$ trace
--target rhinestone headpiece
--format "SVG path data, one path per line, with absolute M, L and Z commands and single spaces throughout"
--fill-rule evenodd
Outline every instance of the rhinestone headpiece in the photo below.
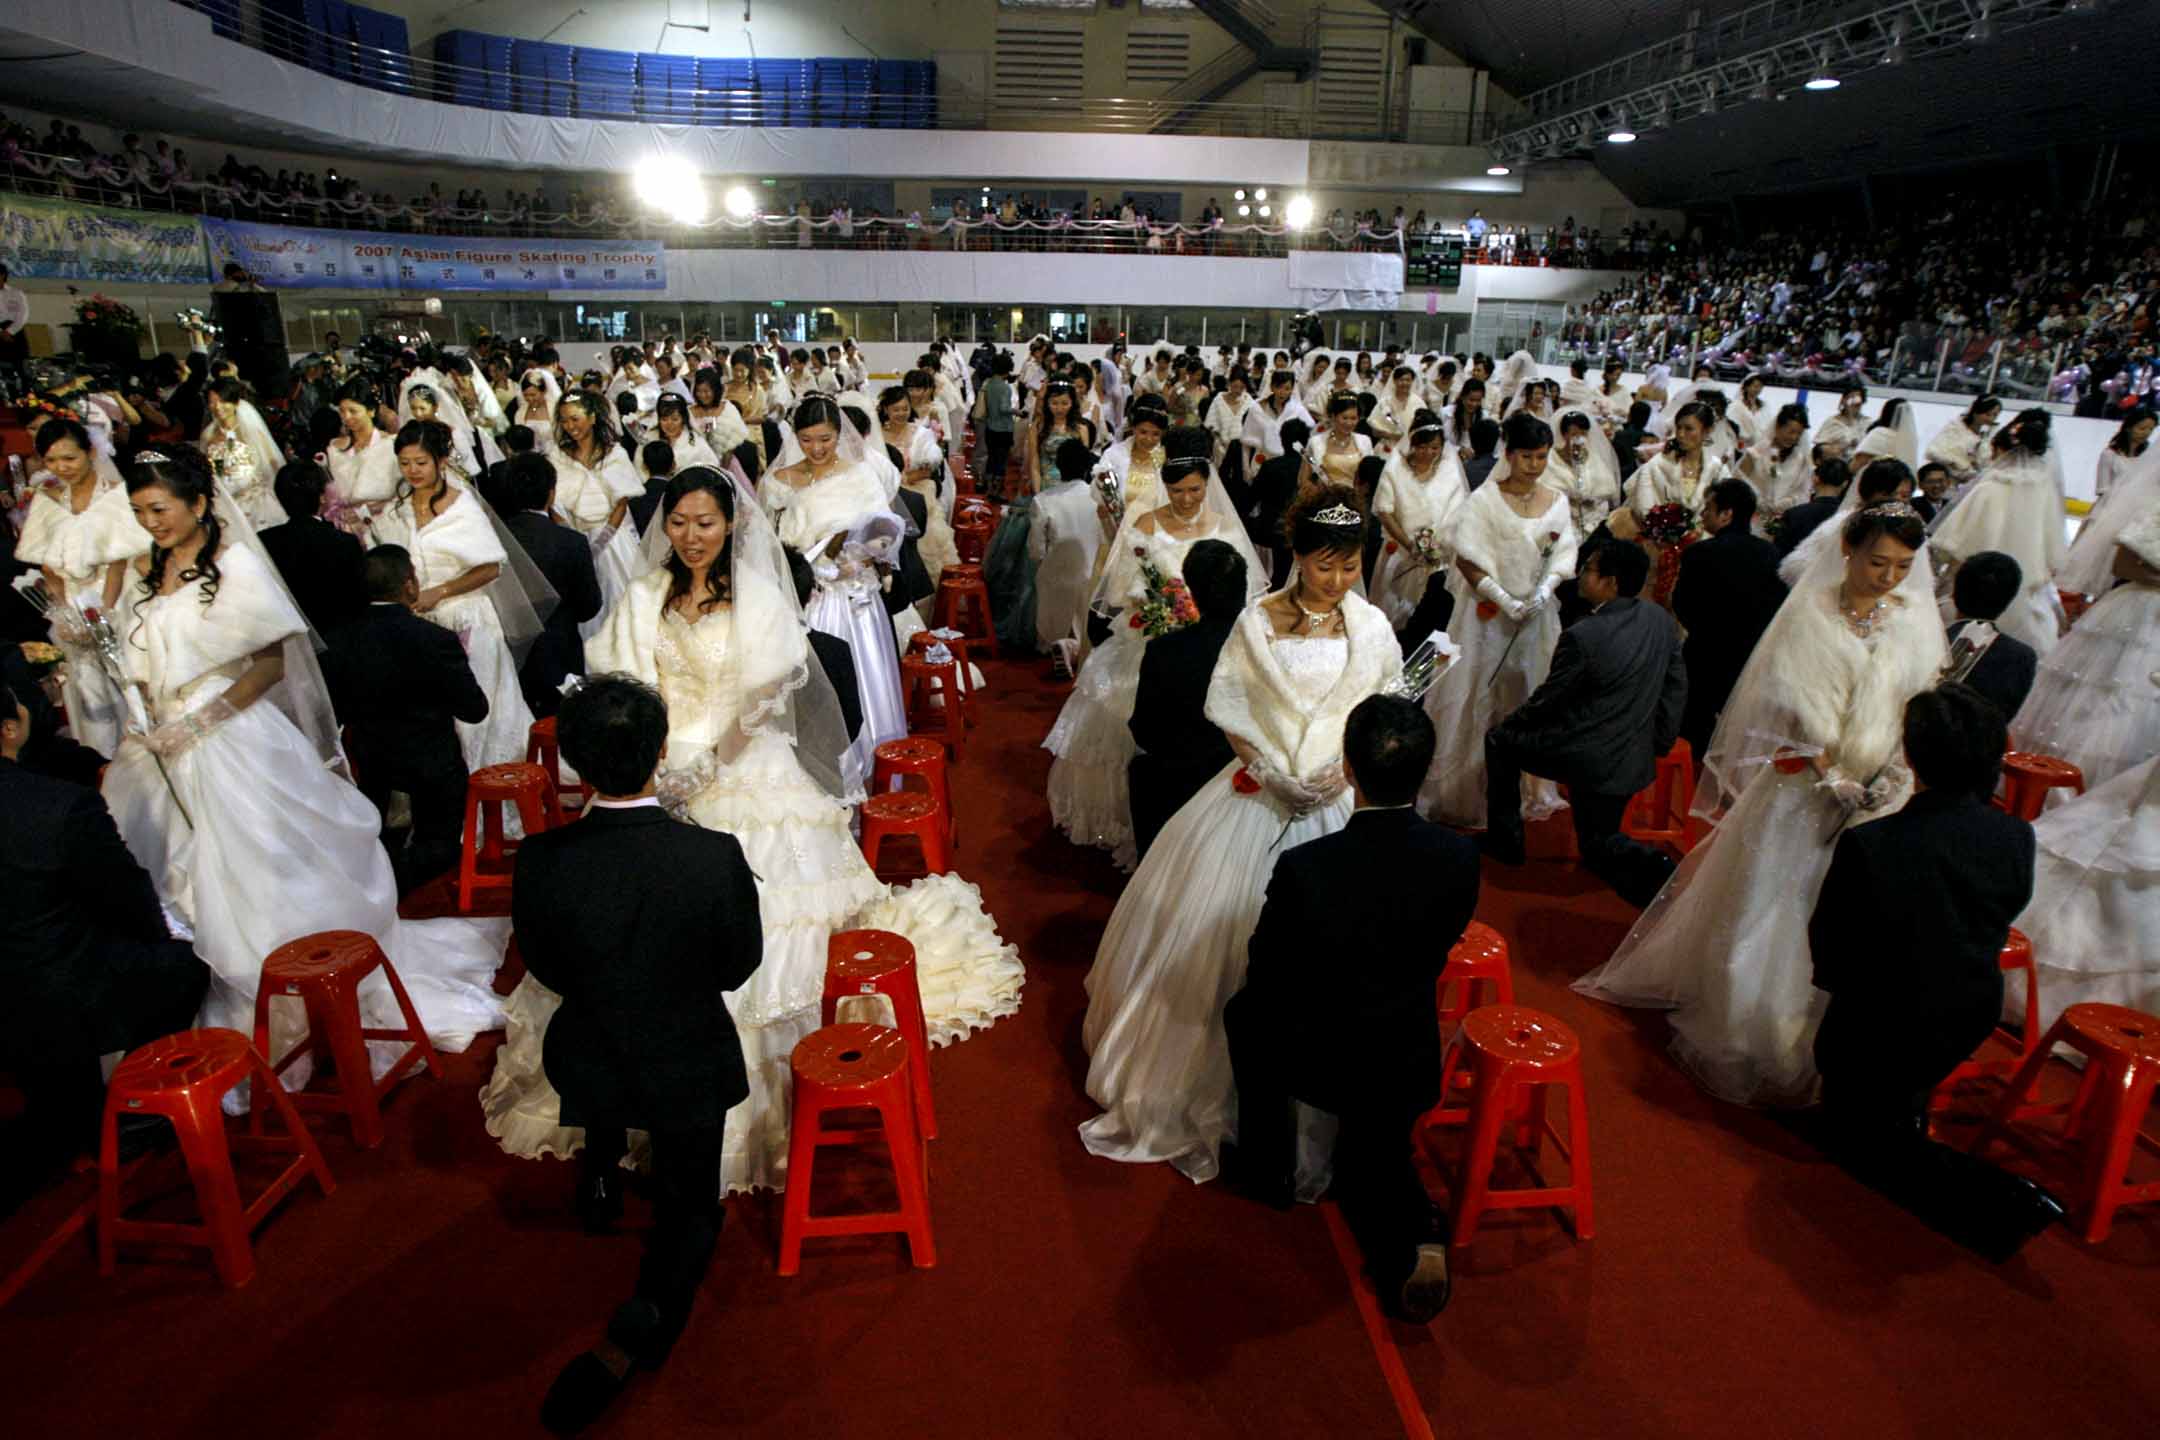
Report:
M 1913 506 L 1906 502 L 1892 500 L 1869 506 L 1862 514 L 1887 518 L 1903 518 L 1922 519 L 1920 512 Z
M 170 457 L 163 452 L 153 449 L 144 449 L 137 452 L 135 458 L 138 463 L 157 463 L 168 464 L 172 463 Z
M 1312 523 L 1327 527 L 1357 527 L 1363 525 L 1363 517 L 1354 509 L 1347 505 L 1339 503 L 1312 515 Z

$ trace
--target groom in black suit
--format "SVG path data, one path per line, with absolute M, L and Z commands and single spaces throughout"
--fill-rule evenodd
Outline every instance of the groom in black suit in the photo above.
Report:
M 1360 1245 L 1382 1303 L 1397 1319 L 1426 1324 L 1446 1305 L 1450 1288 L 1446 1251 L 1413 1162 L 1413 1124 L 1437 1101 L 1440 1061 L 1435 982 L 1475 911 L 1480 879 L 1476 849 L 1468 839 L 1419 817 L 1412 806 L 1437 744 L 1432 724 L 1418 703 L 1389 695 L 1361 701 L 1345 722 L 1344 764 L 1358 807 L 1343 830 L 1293 848 L 1276 865 L 1252 940 L 1245 985 L 1226 1007 L 1224 1021 L 1237 1092 L 1240 1144 L 1224 1151 L 1225 1174 L 1257 1197 L 1287 1209 L 1295 1165 L 1292 1099 L 1330 1111 L 1340 1119 L 1332 1192 Z
M 1778 575 L 1776 546 L 1751 532 L 1758 501 L 1753 487 L 1745 480 L 1729 479 L 1711 486 L 1704 499 L 1703 524 L 1709 537 L 1683 551 L 1672 596 L 1673 614 L 1687 631 L 1683 651 L 1687 681 L 1686 705 L 1681 730 L 1698 763 L 1707 755 L 1719 716 L 1756 645 L 1785 599 L 1787 588 Z
M 662 1366 L 684 1327 L 721 1229 L 720 1175 L 725 1114 L 750 1093 L 740 1044 L 724 997 L 757 970 L 763 949 L 755 880 L 733 835 L 675 822 L 658 805 L 653 776 L 668 734 L 667 709 L 658 692 L 626 676 L 600 676 L 566 697 L 557 719 L 560 752 L 597 793 L 577 823 L 527 838 L 518 850 L 511 907 L 516 940 L 532 975 L 563 998 L 544 1040 L 543 1067 L 560 1096 L 561 1123 L 586 1129 L 578 1203 L 588 1229 L 605 1229 L 622 1211 L 620 1164 L 630 1127 L 650 1132 L 653 1217 L 633 1298 L 615 1310 L 602 1344 L 571 1361 L 550 1388 L 541 1419 L 556 1434 L 574 1433 L 598 1418 L 636 1369 Z
M 1482 841 L 1485 852 L 1504 864 L 1524 863 L 1519 780 L 1525 771 L 1566 784 L 1583 864 L 1633 905 L 1646 905 L 1671 874 L 1675 863 L 1663 853 L 1619 833 L 1628 800 L 1654 780 L 1656 763 L 1678 736 L 1688 685 L 1678 629 L 1665 609 L 1637 598 L 1648 575 L 1648 555 L 1635 543 L 1611 540 L 1589 551 L 1577 589 L 1595 610 L 1561 633 L 1545 683 L 1485 737 L 1489 824 Z
M 1246 600 L 1247 567 L 1236 549 L 1221 540 L 1202 540 L 1191 547 L 1181 572 L 1201 619 L 1145 645 L 1129 728 L 1139 750 L 1127 767 L 1136 845 L 1142 857 L 1167 821 L 1231 760 L 1233 751 L 1219 729 L 1205 716 L 1205 701 L 1216 663 Z
M 2012 922 L 2032 898 L 2036 850 L 2032 827 L 1988 804 L 2000 775 L 2007 723 L 1991 702 L 1967 686 L 1952 684 L 1915 695 L 1905 708 L 1903 739 L 1918 791 L 1897 814 L 1846 830 L 1839 839 L 1808 928 L 1815 986 L 1831 996 L 1814 1044 L 1827 1146 L 1844 1167 L 1937 1230 L 1999 1264 L 2064 1212 L 2060 1203 L 2035 1184 L 1927 1137 L 1926 1106 L 1934 1088 L 1979 1047 L 2002 1016 L 2004 986 L 1998 957 Z

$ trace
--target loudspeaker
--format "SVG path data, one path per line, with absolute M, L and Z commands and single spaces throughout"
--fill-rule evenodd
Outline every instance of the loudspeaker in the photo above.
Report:
M 289 356 L 278 294 L 267 291 L 213 293 L 213 321 L 220 329 L 223 348 L 261 400 L 285 397 L 291 390 Z

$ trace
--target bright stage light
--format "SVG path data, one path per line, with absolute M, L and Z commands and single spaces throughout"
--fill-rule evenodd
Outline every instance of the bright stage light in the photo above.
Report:
M 653 155 L 639 162 L 633 172 L 634 190 L 639 200 L 648 207 L 665 213 L 683 223 L 694 224 L 703 220 L 710 209 L 702 180 L 694 166 L 679 156 Z
M 1237 208 L 1237 213 L 1241 218 L 1250 216 L 1251 212 L 1251 207 L 1247 204 L 1239 204 Z
M 738 185 L 730 188 L 725 194 L 724 203 L 728 214 L 738 219 L 748 217 L 754 209 L 754 199 L 751 193 L 746 187 Z
M 1242 188 L 1234 189 L 1233 195 L 1234 201 L 1243 201 L 1247 199 L 1246 191 Z
M 1496 164 L 1488 167 L 1486 172 L 1488 176 L 1499 177 L 1507 176 L 1510 172 L 1510 166 Z
M 1259 208 L 1258 213 L 1262 218 L 1266 218 L 1271 215 L 1273 207 L 1267 204 L 1262 204 Z
M 1268 190 L 1264 187 L 1259 187 L 1253 193 L 1253 198 L 1258 201 L 1266 201 L 1268 198 Z
M 1306 196 L 1300 195 L 1292 198 L 1287 204 L 1284 217 L 1287 225 L 1293 229 L 1303 229 L 1311 222 L 1314 207 L 1312 200 Z

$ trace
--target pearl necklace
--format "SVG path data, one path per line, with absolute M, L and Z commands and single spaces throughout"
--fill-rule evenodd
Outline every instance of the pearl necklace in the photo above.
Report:
M 1856 613 L 1846 599 L 1841 588 L 1839 600 L 1840 611 L 1848 626 L 1860 638 L 1867 639 L 1872 637 L 1888 606 L 1887 598 L 1878 599 L 1865 614 Z

